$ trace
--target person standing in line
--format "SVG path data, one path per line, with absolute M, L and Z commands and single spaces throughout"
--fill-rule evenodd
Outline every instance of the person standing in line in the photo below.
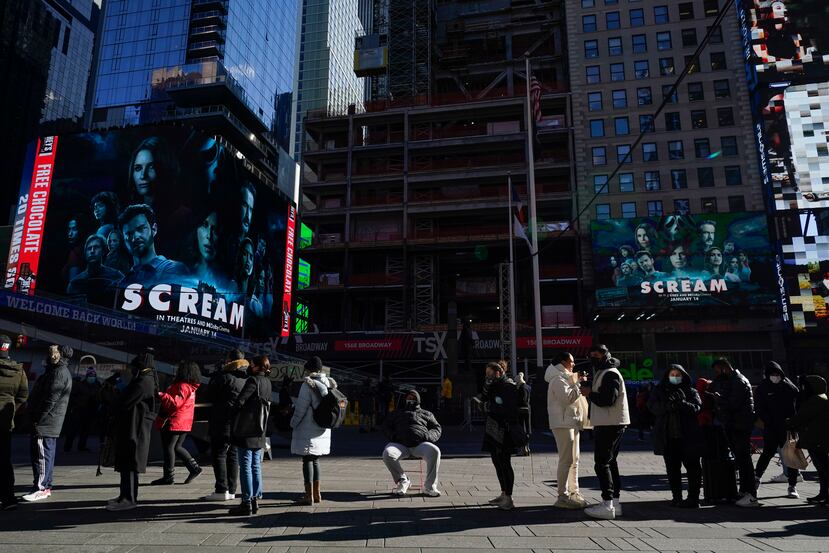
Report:
M 547 404 L 549 424 L 555 440 L 558 454 L 557 484 L 558 490 L 558 499 L 553 507 L 568 509 L 580 509 L 587 506 L 587 501 L 580 495 L 578 481 L 578 468 L 580 453 L 580 431 L 590 423 L 587 417 L 588 405 L 586 399 L 580 393 L 580 378 L 578 373 L 574 372 L 575 361 L 570 353 L 564 352 L 557 355 L 545 373 L 545 380 L 548 384 L 547 395 Z
M 63 451 L 67 453 L 71 451 L 76 437 L 78 438 L 78 452 L 88 452 L 87 442 L 90 428 L 96 418 L 99 405 L 98 398 L 101 386 L 97 378 L 97 373 L 93 367 L 88 367 L 84 377 L 73 382 L 72 391 L 69 402 L 64 440 Z
M 331 444 L 331 429 L 320 427 L 314 419 L 313 412 L 319 405 L 322 398 L 328 394 L 329 388 L 337 388 L 337 383 L 322 372 L 323 366 L 320 357 L 314 356 L 304 364 L 304 380 L 294 401 L 295 408 L 290 424 L 292 430 L 291 453 L 302 457 L 302 465 L 305 493 L 299 500 L 300 505 L 310 505 L 321 502 L 320 468 L 319 457 L 330 454 Z
M 370 379 L 365 378 L 359 397 L 359 433 L 373 432 L 375 428 L 374 423 L 375 405 L 376 401 L 374 388 Z
M 590 404 L 589 416 L 594 429 L 594 466 L 602 491 L 602 502 L 585 509 L 586 514 L 594 518 L 612 520 L 623 515 L 620 499 L 621 484 L 617 460 L 623 435 L 630 421 L 626 389 L 623 377 L 619 371 L 620 361 L 612 357 L 607 347 L 597 343 L 590 348 L 589 356 L 594 372 L 593 381 L 581 383 L 581 392 L 588 400 Z
M 261 428 L 244 428 L 234 424 L 231 440 L 236 448 L 239 461 L 239 476 L 242 495 L 240 504 L 228 510 L 230 515 L 245 516 L 258 513 L 259 502 L 263 494 L 263 484 L 261 466 L 263 451 L 266 446 L 267 422 L 270 409 L 272 389 L 269 376 L 271 371 L 269 357 L 262 355 L 254 358 L 249 370 L 249 375 L 241 391 L 231 407 L 234 417 L 243 412 L 254 414 L 244 419 L 251 422 L 263 423 Z
M 735 504 L 740 507 L 754 507 L 759 506 L 756 494 L 754 467 L 751 456 L 751 435 L 754 422 L 754 403 L 751 385 L 747 379 L 724 358 L 720 358 L 712 364 L 716 375 L 710 389 L 716 405 L 716 417 L 725 429 L 729 446 L 733 453 L 739 474 L 739 491 L 741 496 Z
M 109 501 L 106 507 L 107 511 L 125 511 L 137 508 L 139 473 L 146 472 L 153 423 L 157 416 L 159 408 L 159 389 L 157 375 L 155 371 L 153 350 L 149 348 L 132 360 L 129 366 L 133 377 L 118 397 L 115 406 L 115 430 L 116 436 L 115 471 L 120 473 L 120 492 L 118 497 Z
M 236 400 L 246 379 L 249 363 L 239 349 L 229 350 L 222 368 L 212 375 L 207 386 L 207 398 L 211 405 L 209 425 L 211 452 L 215 481 L 214 492 L 201 499 L 209 501 L 232 501 L 235 497 L 239 468 L 236 448 L 231 443 L 231 418 L 230 407 Z
M 45 371 L 34 384 L 28 403 L 33 423 L 33 429 L 31 437 L 31 457 L 34 480 L 32 492 L 23 496 L 24 500 L 30 502 L 48 499 L 51 495 L 51 491 L 57 441 L 64 423 L 72 388 L 72 379 L 68 366 L 68 360 L 73 356 L 73 349 L 68 346 L 50 345 Z
M 29 393 L 27 376 L 21 364 L 16 362 L 10 356 L 11 340 L 7 335 L 0 335 L 0 510 L 11 510 L 16 508 L 18 503 L 14 493 L 15 480 L 14 475 L 14 469 L 11 459 L 11 440 L 15 414 L 22 404 L 26 402 Z
M 200 385 L 201 377 L 200 368 L 196 363 L 181 361 L 178 366 L 174 381 L 165 391 L 159 393 L 161 408 L 159 415 L 155 422 L 155 428 L 160 431 L 164 463 L 163 476 L 150 484 L 153 485 L 172 485 L 175 481 L 175 463 L 177 456 L 188 469 L 189 474 L 183 483 L 188 484 L 202 473 L 202 469 L 184 446 L 188 434 L 192 429 L 193 424 L 197 390 Z
M 699 499 L 702 482 L 701 451 L 704 443 L 697 417 L 702 405 L 699 395 L 693 386 L 689 375 L 680 364 L 672 364 L 658 385 L 651 391 L 648 403 L 648 408 L 655 418 L 653 430 L 654 454 L 663 456 L 672 495 L 671 506 L 694 509 L 699 508 Z M 688 498 L 682 499 L 682 478 L 681 469 L 684 464 L 688 480 Z
M 817 471 L 819 480 L 819 495 L 806 499 L 809 504 L 829 505 L 829 426 L 827 422 L 829 418 L 829 398 L 827 398 L 827 383 L 825 379 L 816 375 L 808 375 L 803 381 L 804 394 L 806 398 L 802 403 L 796 415 L 787 420 L 786 429 L 799 433 L 797 446 L 807 450 Z

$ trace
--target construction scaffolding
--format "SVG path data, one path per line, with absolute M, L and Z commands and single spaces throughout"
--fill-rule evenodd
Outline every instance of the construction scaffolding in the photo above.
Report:
M 391 99 L 410 98 L 429 94 L 432 88 L 431 83 L 432 7 L 432 0 L 388 0 L 388 29 L 389 55 L 388 92 Z

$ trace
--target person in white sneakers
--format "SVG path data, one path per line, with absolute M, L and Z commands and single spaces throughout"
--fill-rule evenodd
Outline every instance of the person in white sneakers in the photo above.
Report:
M 612 357 L 607 347 L 598 343 L 591 347 L 589 355 L 594 371 L 592 383 L 588 381 L 581 384 L 581 392 L 590 402 L 590 419 L 594 429 L 594 466 L 602 492 L 602 502 L 585 509 L 585 513 L 594 518 L 612 520 L 623 514 L 620 499 L 620 478 L 617 460 L 622 438 L 630 420 L 626 391 L 624 380 L 618 369 L 621 361 Z
M 383 428 L 390 441 L 385 447 L 382 456 L 384 462 L 396 484 L 392 494 L 402 496 L 406 494 L 411 483 L 400 463 L 401 459 L 414 458 L 423 459 L 426 463 L 425 495 L 438 498 L 441 494 L 438 488 L 438 476 L 441 452 L 436 443 L 441 438 L 442 428 L 433 413 L 420 407 L 420 394 L 412 389 L 406 395 L 403 407 L 390 413 L 383 424 Z
M 558 354 L 547 368 L 544 379 L 548 383 L 547 402 L 549 425 L 555 439 L 558 453 L 557 485 L 558 489 L 558 499 L 553 507 L 568 509 L 579 509 L 587 506 L 587 501 L 580 495 L 578 483 L 578 468 L 580 452 L 580 431 L 589 425 L 587 400 L 580 392 L 580 376 L 574 371 L 575 361 L 570 353 L 564 352 Z

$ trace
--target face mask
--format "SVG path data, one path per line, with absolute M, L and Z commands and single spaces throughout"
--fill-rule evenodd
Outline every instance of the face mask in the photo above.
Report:
M 594 368 L 599 369 L 603 367 L 605 360 L 600 358 L 592 358 L 591 356 L 590 360 L 591 364 Z
M 95 378 L 97 377 L 87 377 L 87 382 L 91 384 L 95 383 L 97 379 Z
M 417 407 L 417 402 L 413 400 L 406 400 L 405 404 L 407 410 L 413 410 Z
M 782 379 L 781 377 L 777 375 L 770 376 L 770 381 L 774 384 L 778 384 L 780 383 Z
M 669 382 L 673 385 L 680 385 L 682 382 L 682 377 L 680 376 L 669 376 Z

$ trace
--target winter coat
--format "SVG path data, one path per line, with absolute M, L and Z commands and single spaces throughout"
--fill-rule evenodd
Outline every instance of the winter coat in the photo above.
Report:
M 159 408 L 158 389 L 155 375 L 153 369 L 142 369 L 129 383 L 119 396 L 115 404 L 115 434 L 116 438 L 115 471 L 120 472 L 145 472 L 148 458 L 153 423 L 157 416 Z
M 164 391 L 159 394 L 160 406 L 160 411 L 154 426 L 158 431 L 163 428 L 172 432 L 191 432 L 193 424 L 197 390 L 200 385 L 182 381 L 175 381 Z
M 28 380 L 22 365 L 9 358 L 0 358 L 0 432 L 10 432 L 14 427 L 14 417 L 17 410 L 27 399 L 29 395 Z
M 549 425 L 550 429 L 573 429 L 580 430 L 586 426 L 589 426 L 587 401 L 581 393 L 577 373 L 568 372 L 561 364 L 547 366 L 544 378 L 548 384 L 547 395 L 547 402 Z
M 272 395 L 272 387 L 270 379 L 264 375 L 254 375 L 247 378 L 241 391 L 231 407 L 231 411 L 234 417 L 241 411 L 248 409 L 253 409 L 258 404 L 265 404 L 270 407 Z M 235 446 L 246 449 L 258 450 L 266 448 L 266 437 L 268 433 L 267 425 L 267 421 L 262 436 L 243 438 L 231 435 L 231 443 Z
M 648 409 L 655 417 L 652 433 L 655 455 L 666 455 L 668 443 L 672 439 L 681 439 L 685 455 L 700 457 L 704 442 L 702 432 L 697 419 L 697 415 L 701 409 L 702 403 L 699 395 L 692 385 L 689 374 L 682 369 L 682 383 L 678 386 L 670 383 L 668 376 L 670 371 L 666 371 L 660 383 L 651 391 L 648 401 Z
M 827 383 L 822 377 L 815 375 L 810 375 L 805 378 L 804 390 L 809 394 L 807 398 L 801 405 L 797 413 L 785 423 L 787 428 L 798 433 L 798 447 L 809 450 L 818 450 L 825 451 L 829 450 L 829 412 L 829 397 L 827 397 Z
M 91 384 L 84 379 L 74 379 L 68 407 L 68 413 L 73 420 L 85 417 L 94 417 L 98 406 L 98 398 L 100 390 L 100 383 Z
M 766 378 L 758 385 L 755 397 L 755 405 L 757 417 L 764 423 L 764 435 L 769 437 L 785 433 L 785 421 L 796 413 L 796 402 L 799 392 L 797 386 L 788 379 L 782 369 L 776 363 L 767 367 L 765 374 Z M 769 378 L 772 374 L 779 374 L 782 378 L 781 383 L 773 384 Z
M 226 440 L 230 438 L 231 416 L 231 408 L 240 392 L 247 377 L 248 361 L 243 359 L 229 362 L 223 366 L 222 370 L 212 375 L 207 385 L 207 400 L 212 404 L 209 423 L 209 433 L 213 439 Z
M 697 419 L 699 426 L 704 428 L 713 426 L 714 422 L 715 406 L 713 399 L 706 393 L 712 381 L 702 378 L 698 378 L 695 385 L 695 388 L 701 399 L 701 409 L 697 415 Z
M 294 413 L 289 424 L 292 429 L 291 453 L 297 455 L 329 455 L 331 447 L 331 429 L 322 428 L 314 421 L 313 410 L 320 405 L 321 398 L 328 394 L 328 388 L 337 388 L 336 382 L 322 373 L 311 373 L 301 385 L 298 395 L 294 401 Z
M 409 447 L 413 447 L 425 442 L 436 443 L 442 435 L 442 428 L 433 413 L 420 407 L 420 394 L 414 390 L 406 393 L 416 396 L 416 405 L 414 409 L 399 409 L 390 413 L 383 424 L 384 433 L 393 442 Z
M 34 425 L 33 433 L 38 436 L 58 438 L 60 434 L 67 410 L 72 388 L 72 378 L 65 359 L 61 358 L 56 365 L 46 364 L 44 373 L 36 380 L 28 401 L 32 420 Z
M 509 427 L 518 423 L 518 416 L 521 397 L 518 386 L 509 378 L 500 378 L 486 384 L 482 393 L 483 399 L 485 400 L 484 407 L 487 417 L 482 447 L 483 451 L 491 453 L 503 449 L 511 450 L 515 447 L 510 436 Z M 486 429 L 495 426 L 499 427 L 503 433 L 504 438 L 503 442 L 497 441 Z
M 751 431 L 754 421 L 754 404 L 751 384 L 737 369 L 733 369 L 731 376 L 715 378 L 710 387 L 710 392 L 720 395 L 716 398 L 716 419 L 728 430 Z

